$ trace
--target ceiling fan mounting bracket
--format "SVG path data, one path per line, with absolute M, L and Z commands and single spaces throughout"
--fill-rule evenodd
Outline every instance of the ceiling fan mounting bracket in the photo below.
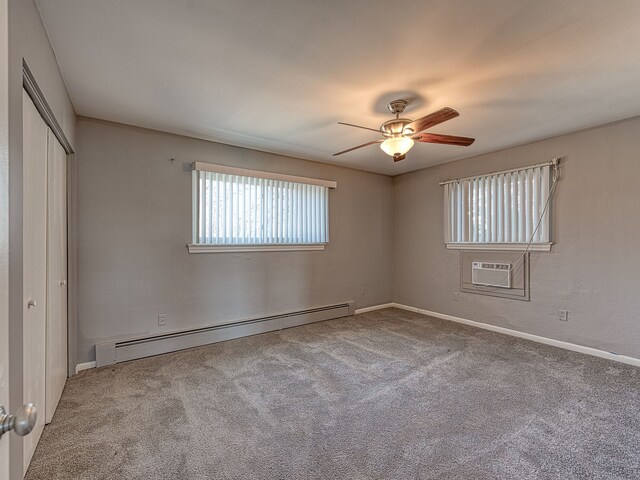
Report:
M 400 114 L 404 111 L 408 104 L 409 103 L 405 100 L 401 99 L 396 99 L 398 100 L 393 100 L 388 103 L 387 107 L 391 113 L 398 116 Z

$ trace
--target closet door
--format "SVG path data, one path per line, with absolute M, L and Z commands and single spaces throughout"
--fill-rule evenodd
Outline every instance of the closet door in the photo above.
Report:
M 46 323 L 47 215 L 47 165 L 48 129 L 27 93 L 23 91 L 23 291 L 24 295 L 23 318 L 23 397 L 25 402 L 33 403 L 38 411 L 36 424 L 30 435 L 24 436 L 24 471 L 26 471 L 45 424 L 45 403 L 46 399 L 45 374 Z
M 47 255 L 47 288 L 46 375 L 46 423 L 50 423 L 58 403 L 67 378 L 67 213 L 66 190 L 66 153 L 50 129 L 48 135 L 48 161 L 47 176 L 48 190 Z

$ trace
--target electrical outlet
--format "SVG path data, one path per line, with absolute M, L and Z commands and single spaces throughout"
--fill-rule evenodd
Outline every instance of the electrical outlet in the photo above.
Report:
M 569 320 L 569 315 L 570 311 L 568 310 L 564 310 L 560 309 L 558 315 L 558 317 L 559 321 L 568 322 Z
M 458 302 L 460 298 L 460 292 L 454 291 L 452 294 L 452 299 L 454 302 Z
M 160 313 L 162 314 L 158 314 L 158 326 L 165 326 L 167 322 L 167 314 L 165 313 Z
M 360 294 L 361 296 L 365 296 L 366 294 L 366 290 L 365 286 L 362 286 L 360 290 Z

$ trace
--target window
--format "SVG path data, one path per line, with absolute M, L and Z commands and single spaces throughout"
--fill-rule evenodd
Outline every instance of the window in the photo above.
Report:
M 447 248 L 462 249 L 521 250 L 528 246 L 530 250 L 551 250 L 549 205 L 555 181 L 550 179 L 551 169 L 557 166 L 555 162 L 515 170 L 444 182 L 444 203 L 445 241 Z
M 222 251 L 273 250 L 322 250 L 329 239 L 328 225 L 329 188 L 336 188 L 336 182 L 249 170 L 196 162 L 193 168 L 193 243 L 189 245 L 190 253 Z

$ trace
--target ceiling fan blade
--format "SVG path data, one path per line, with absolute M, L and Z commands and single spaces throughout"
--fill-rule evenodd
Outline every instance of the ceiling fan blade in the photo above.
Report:
M 346 153 L 350 152 L 357 149 L 365 147 L 370 145 L 382 143 L 384 141 L 382 140 L 378 140 L 370 142 L 351 148 L 334 154 L 333 155 L 333 156 L 337 156 Z
M 444 144 L 450 145 L 465 146 L 470 146 L 475 140 L 474 138 L 437 134 L 423 133 L 410 137 L 415 141 L 427 143 Z
M 362 126 L 348 123 L 342 122 L 338 122 L 338 124 L 367 130 L 374 131 L 378 133 L 381 133 L 380 129 L 376 129 Z
M 402 155 L 395 155 L 393 156 L 394 162 L 397 162 L 405 159 L 406 158 L 406 154 Z
M 435 112 L 413 121 L 404 127 L 404 131 L 412 130 L 412 133 L 418 133 L 424 130 L 459 116 L 459 114 L 456 110 L 446 107 Z

